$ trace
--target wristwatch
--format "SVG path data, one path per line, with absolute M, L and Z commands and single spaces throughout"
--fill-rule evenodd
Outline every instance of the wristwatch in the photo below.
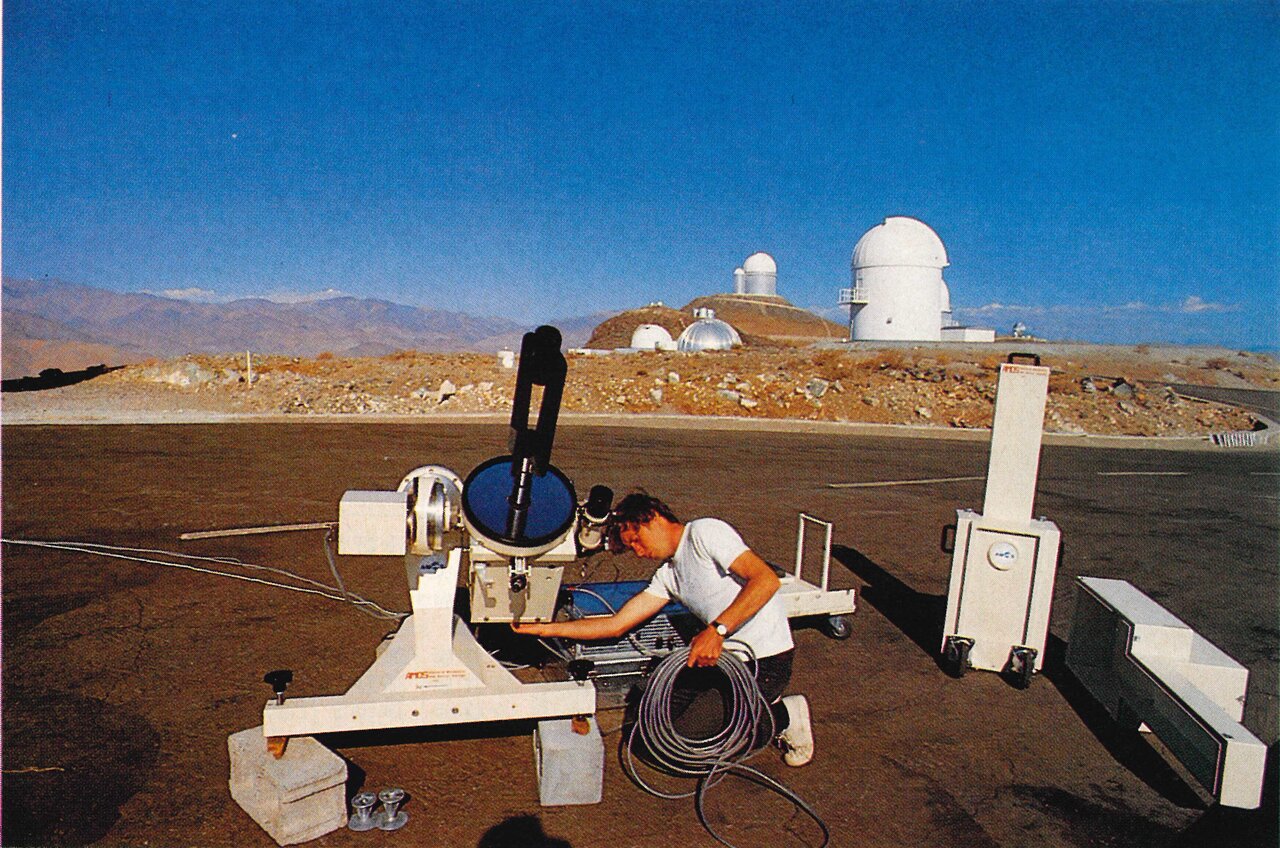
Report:
M 715 632 L 723 638 L 727 637 L 729 633 L 728 627 L 724 624 L 718 621 L 712 621 L 711 626 L 715 631 Z

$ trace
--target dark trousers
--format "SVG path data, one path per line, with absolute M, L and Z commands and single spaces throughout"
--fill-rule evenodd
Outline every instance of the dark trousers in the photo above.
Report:
M 722 671 L 713 667 L 696 667 L 683 670 L 674 683 L 671 696 L 671 707 L 674 727 L 688 738 L 710 738 L 727 726 L 730 695 L 728 680 Z M 780 734 L 788 725 L 788 715 L 780 700 L 791 678 L 794 648 L 782 653 L 758 660 L 756 680 L 773 716 L 773 735 Z M 771 741 L 769 719 L 762 714 L 755 742 L 757 749 Z

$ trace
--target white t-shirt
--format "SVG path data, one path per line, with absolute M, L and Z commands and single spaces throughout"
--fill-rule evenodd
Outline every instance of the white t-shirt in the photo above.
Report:
M 687 523 L 678 546 L 671 560 L 659 567 L 645 591 L 664 600 L 677 599 L 700 619 L 708 624 L 717 619 L 739 594 L 745 580 L 732 572 L 729 567 L 748 547 L 735 529 L 725 522 L 714 518 L 700 518 Z M 778 654 L 794 647 L 788 620 L 781 600 L 776 592 L 761 609 L 728 637 L 748 645 L 758 659 Z

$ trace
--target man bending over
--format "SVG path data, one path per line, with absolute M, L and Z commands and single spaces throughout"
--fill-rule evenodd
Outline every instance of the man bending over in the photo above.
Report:
M 801 766 L 812 760 L 814 745 L 809 709 L 804 695 L 781 696 L 791 678 L 794 644 L 783 604 L 777 594 L 780 583 L 773 569 L 748 547 L 733 527 L 716 518 L 701 518 L 682 524 L 663 501 L 637 492 L 622 499 L 612 512 L 611 521 L 616 540 L 640 557 L 662 561 L 648 586 L 611 615 L 564 622 L 513 624 L 515 632 L 535 636 L 591 640 L 616 639 L 654 617 L 671 599 L 677 600 L 707 625 L 690 643 L 689 667 L 715 667 L 728 639 L 750 647 L 757 664 L 757 682 L 772 711 L 776 738 L 788 765 Z M 679 716 L 700 692 L 715 687 L 715 677 L 706 671 L 681 674 L 672 696 L 672 713 Z

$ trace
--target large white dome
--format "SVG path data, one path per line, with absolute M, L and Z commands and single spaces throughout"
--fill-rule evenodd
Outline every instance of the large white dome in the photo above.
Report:
M 777 266 L 774 258 L 767 253 L 763 252 L 756 252 L 750 256 L 743 262 L 742 269 L 748 274 L 756 273 L 771 274 L 777 274 Z
M 939 236 L 926 224 L 914 218 L 903 216 L 891 216 L 865 233 L 855 246 L 852 257 L 853 270 L 882 266 L 911 267 L 941 269 L 949 265 L 945 248 Z

